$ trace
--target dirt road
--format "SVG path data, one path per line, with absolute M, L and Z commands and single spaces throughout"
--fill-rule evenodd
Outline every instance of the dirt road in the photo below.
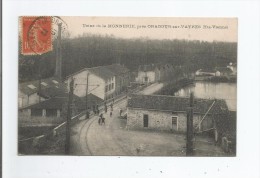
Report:
M 95 116 L 88 120 L 82 120 L 72 127 L 71 144 L 71 155 L 84 155 L 107 156 L 185 156 L 185 147 L 186 143 L 184 134 L 174 134 L 169 132 L 147 131 L 143 131 L 129 130 L 125 129 L 126 123 L 126 119 L 121 119 L 119 116 L 119 108 L 125 109 L 126 103 L 126 100 L 114 105 L 112 118 L 109 115 L 110 109 L 108 109 L 108 113 L 104 114 L 106 125 L 98 125 L 98 116 Z M 210 137 L 196 137 L 195 147 L 196 149 L 195 156 L 226 156 L 222 149 L 214 145 Z

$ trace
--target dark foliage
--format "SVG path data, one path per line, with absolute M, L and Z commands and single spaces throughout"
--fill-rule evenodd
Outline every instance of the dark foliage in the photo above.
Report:
M 178 66 L 182 66 L 187 73 L 202 68 L 213 68 L 219 66 L 225 66 L 230 62 L 236 63 L 237 53 L 237 43 L 215 42 L 196 41 L 178 40 L 162 40 L 140 39 L 122 39 L 111 36 L 100 36 L 86 34 L 77 38 L 62 40 L 63 77 L 67 76 L 72 73 L 86 67 L 91 67 L 119 63 L 123 64 L 131 70 L 137 70 L 139 65 L 143 64 L 158 63 L 169 63 Z M 39 56 L 25 56 L 19 53 L 19 77 L 20 81 L 24 81 L 37 79 L 40 73 L 43 78 L 53 76 L 55 68 L 55 41 L 54 43 L 54 50 L 48 53 Z

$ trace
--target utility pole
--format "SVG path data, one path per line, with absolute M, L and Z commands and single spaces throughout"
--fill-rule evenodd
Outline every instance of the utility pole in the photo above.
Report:
M 40 97 L 41 93 L 41 61 L 44 59 L 42 58 L 39 60 L 38 73 L 39 71 L 38 75 L 39 79 L 38 84 L 38 89 L 39 103 L 41 102 L 41 95 Z
M 74 80 L 72 77 L 70 84 L 69 98 L 68 103 L 67 119 L 66 130 L 66 137 L 65 150 L 65 154 L 68 154 L 66 155 L 70 154 L 70 130 L 71 114 L 71 108 L 73 96 L 74 84 Z
M 88 83 L 89 77 L 89 73 L 87 73 L 87 77 L 86 90 L 86 99 L 85 97 L 86 101 L 86 119 L 90 118 L 89 117 L 88 106 Z
M 187 124 L 186 141 L 186 156 L 193 156 L 194 152 L 193 154 L 193 136 L 194 138 L 193 131 L 193 110 L 194 100 L 194 96 L 193 92 L 191 92 L 190 97 L 190 103 L 187 115 Z
M 38 89 L 39 103 L 41 102 L 41 74 L 39 74 L 39 78 Z
M 58 25 L 58 31 L 57 42 L 56 57 L 56 61 L 55 76 L 59 79 L 61 80 L 62 78 L 62 56 L 61 41 L 61 33 L 62 25 L 60 22 Z

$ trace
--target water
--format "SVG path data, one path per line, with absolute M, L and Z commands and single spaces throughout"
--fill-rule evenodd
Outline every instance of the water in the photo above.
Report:
M 227 104 L 229 109 L 233 111 L 236 111 L 237 85 L 236 83 L 216 83 L 200 81 L 196 81 L 198 82 L 195 82 L 195 85 L 186 87 L 182 89 L 181 89 L 174 94 L 177 96 L 189 96 L 190 92 L 193 91 L 194 91 L 194 96 L 198 98 L 213 99 L 223 99 L 225 100 Z

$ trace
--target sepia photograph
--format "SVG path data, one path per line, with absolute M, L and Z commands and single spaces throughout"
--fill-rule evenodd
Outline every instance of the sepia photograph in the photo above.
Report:
M 17 105 L 18 115 L 18 141 L 17 155 L 21 156 L 36 155 L 107 156 L 212 157 L 237 157 L 237 72 L 238 18 L 224 18 L 152 17 L 119 17 L 69 16 L 19 16 L 18 82 L 18 101 Z

